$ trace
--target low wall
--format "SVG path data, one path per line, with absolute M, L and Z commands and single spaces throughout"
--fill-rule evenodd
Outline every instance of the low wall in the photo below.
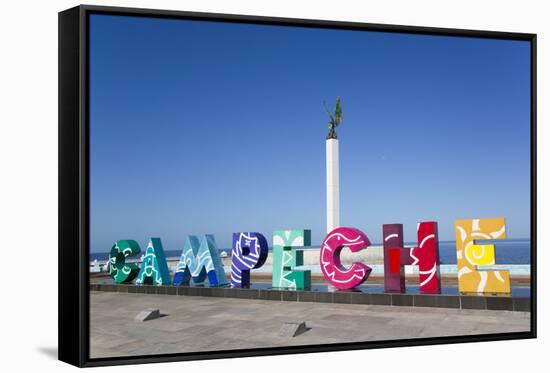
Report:
M 368 293 L 349 291 L 339 291 L 333 292 L 290 290 L 260 289 L 238 289 L 219 287 L 162 286 L 123 284 L 90 284 L 89 291 L 101 291 L 131 293 L 157 294 L 171 296 L 199 296 L 280 301 L 301 302 L 338 303 L 352 304 L 396 306 L 449 308 L 460 309 L 479 309 L 530 312 L 531 308 L 531 299 L 523 297 L 448 295 L 399 294 L 385 293 Z

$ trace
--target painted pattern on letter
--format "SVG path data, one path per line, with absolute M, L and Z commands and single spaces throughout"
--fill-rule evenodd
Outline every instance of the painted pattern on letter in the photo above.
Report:
M 259 268 L 264 264 L 268 254 L 268 246 L 266 238 L 260 233 L 254 232 L 239 232 L 233 234 L 233 240 L 231 262 L 231 286 L 235 288 L 246 287 L 250 287 L 250 270 L 254 268 Z
M 141 268 L 136 280 L 136 284 L 150 284 L 158 286 L 165 285 L 170 285 L 171 279 L 162 244 L 160 238 L 151 238 L 148 245 L 141 263 Z
M 117 240 L 111 249 L 109 260 L 109 269 L 110 275 L 116 283 L 123 283 L 130 282 L 138 275 L 139 269 L 136 263 L 126 263 L 127 258 L 138 255 L 141 251 L 138 243 L 133 240 Z
M 357 286 L 364 282 L 369 276 L 372 270 L 369 266 L 359 262 L 355 262 L 347 269 L 341 264 L 340 257 L 340 253 L 343 247 L 348 247 L 353 253 L 369 246 L 370 242 L 366 235 L 361 231 L 354 228 L 341 227 L 333 230 L 326 236 L 321 246 L 320 255 L 320 261 L 321 269 L 326 280 L 338 289 L 349 289 Z
M 478 219 L 456 220 L 455 225 L 456 232 L 457 265 L 459 289 L 460 293 L 497 293 L 510 294 L 510 279 L 508 270 L 479 270 L 477 266 L 495 265 L 495 248 L 493 244 L 477 244 L 475 240 L 499 240 L 506 239 L 506 227 L 504 218 L 486 218 L 484 219 Z
M 273 259 L 273 264 L 272 285 L 274 288 L 295 289 L 309 289 L 311 286 L 311 270 L 293 270 L 292 267 L 303 265 L 303 251 L 293 249 L 293 247 L 311 246 L 311 231 L 306 229 L 300 229 L 298 230 L 282 230 L 273 232 L 273 247 L 272 251 Z

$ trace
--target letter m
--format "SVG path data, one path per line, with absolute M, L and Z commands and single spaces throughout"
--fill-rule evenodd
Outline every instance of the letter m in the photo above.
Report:
M 178 263 L 173 282 L 174 286 L 189 285 L 191 277 L 194 284 L 203 284 L 207 276 L 210 286 L 214 287 L 228 284 L 217 246 L 213 235 L 208 234 L 203 236 L 201 240 L 196 236 L 192 235 L 188 236 L 183 248 L 179 263 Z

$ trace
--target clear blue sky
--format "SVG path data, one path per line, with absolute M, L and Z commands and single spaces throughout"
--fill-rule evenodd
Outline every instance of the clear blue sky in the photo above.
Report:
M 90 23 L 91 252 L 108 251 L 116 239 L 136 239 L 144 249 L 149 236 L 161 236 L 166 250 L 180 250 L 188 234 L 214 233 L 220 247 L 230 247 L 232 231 L 260 231 L 270 240 L 274 229 L 310 228 L 313 243 L 320 244 L 325 232 L 325 142 L 327 118 L 322 107 L 323 99 L 332 106 L 337 95 L 342 97 L 344 120 L 338 131 L 340 146 L 341 225 L 358 227 L 374 242 L 380 242 L 383 223 L 403 223 L 407 241 L 414 241 L 417 221 L 438 220 L 440 240 L 454 239 L 454 219 L 506 216 L 510 238 L 529 237 L 529 193 L 530 59 L 528 42 L 222 23 L 93 15 Z

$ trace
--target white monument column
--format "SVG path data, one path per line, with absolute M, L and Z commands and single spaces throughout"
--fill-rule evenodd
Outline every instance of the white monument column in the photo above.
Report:
M 327 204 L 327 233 L 340 226 L 339 205 L 339 146 L 338 139 L 334 138 L 330 138 L 326 140 L 326 182 Z

